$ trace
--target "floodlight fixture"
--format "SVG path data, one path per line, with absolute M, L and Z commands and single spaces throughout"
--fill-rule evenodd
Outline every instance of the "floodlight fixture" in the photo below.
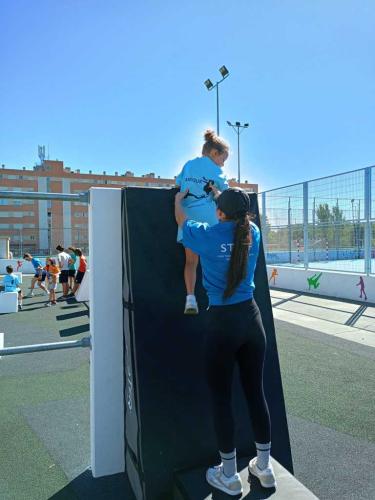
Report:
M 227 123 L 229 126 L 233 126 L 231 122 L 229 121 L 227 121 Z
M 241 125 L 241 123 L 237 121 L 235 123 L 236 127 L 240 127 Z
M 206 85 L 207 90 L 212 90 L 213 87 L 214 89 L 214 86 L 210 79 L 207 79 L 204 83 L 205 87 Z
M 226 78 L 229 74 L 229 72 L 225 65 L 223 65 L 219 70 L 223 78 Z

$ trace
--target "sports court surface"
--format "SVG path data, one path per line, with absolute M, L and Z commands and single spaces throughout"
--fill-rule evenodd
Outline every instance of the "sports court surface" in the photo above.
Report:
M 360 304 L 324 299 L 272 290 L 278 344 L 296 477 L 323 500 L 375 499 L 375 479 L 372 469 L 375 446 L 374 408 L 375 394 L 375 323 L 374 305 L 368 305 L 367 313 L 357 318 Z M 1 500 L 31 500 L 132 499 L 126 480 L 120 475 L 108 479 L 92 480 L 87 470 L 90 461 L 89 442 L 89 349 L 70 350 L 11 356 L 0 359 L 0 430 L 2 443 L 0 449 L 0 484 Z M 55 308 L 46 308 L 44 295 L 24 300 L 24 311 L 0 316 L 0 331 L 5 333 L 5 346 L 78 339 L 89 334 L 88 308 L 73 299 L 59 303 Z M 356 318 L 352 326 L 344 324 L 352 317 Z M 358 323 L 365 316 L 369 326 Z M 28 287 L 27 278 L 23 287 Z
M 310 261 L 308 265 L 309 269 L 320 270 L 325 270 L 346 272 L 361 273 L 365 273 L 365 263 L 364 259 L 348 259 L 344 260 L 336 260 Z M 299 263 L 292 263 L 274 264 L 278 266 L 304 268 L 303 260 Z M 371 261 L 371 273 L 375 273 L 375 260 L 374 257 Z

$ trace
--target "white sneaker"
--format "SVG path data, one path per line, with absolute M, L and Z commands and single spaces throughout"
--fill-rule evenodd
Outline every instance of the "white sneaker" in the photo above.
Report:
M 223 466 L 222 465 L 211 467 L 206 471 L 206 479 L 209 484 L 214 487 L 228 494 L 233 496 L 242 494 L 243 491 L 242 486 L 242 482 L 239 474 L 237 473 L 230 477 L 225 476 L 223 470 Z
M 27 294 L 26 297 L 32 297 L 35 295 L 33 294 L 35 293 L 31 292 Z
M 186 298 L 186 300 L 184 314 L 193 315 L 195 315 L 199 313 L 198 306 L 196 299 L 194 295 L 188 295 Z
M 254 457 L 249 463 L 248 469 L 251 474 L 258 478 L 261 484 L 265 488 L 276 488 L 276 481 L 272 465 L 270 462 L 266 469 L 260 469 L 257 465 L 256 460 L 257 462 L 257 457 Z

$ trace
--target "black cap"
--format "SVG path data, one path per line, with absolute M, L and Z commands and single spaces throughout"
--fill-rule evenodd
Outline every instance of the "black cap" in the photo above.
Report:
M 239 188 L 229 188 L 221 193 L 217 200 L 217 207 L 229 217 L 233 217 L 237 215 L 241 215 L 250 212 L 250 201 L 249 197 L 245 191 Z

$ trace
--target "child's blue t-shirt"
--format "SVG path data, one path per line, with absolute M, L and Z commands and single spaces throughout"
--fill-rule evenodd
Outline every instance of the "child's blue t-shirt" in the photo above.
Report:
M 35 272 L 38 272 L 39 271 L 38 267 L 42 267 L 42 264 L 40 260 L 36 258 L 32 258 L 31 261 L 32 264 L 35 270 Z
M 210 181 L 221 191 L 227 190 L 229 186 L 226 177 L 221 168 L 217 165 L 208 157 L 202 156 L 189 161 L 185 164 L 181 172 L 176 178 L 176 185 L 180 187 L 181 191 L 189 190 L 189 195 L 184 199 L 182 204 L 184 208 L 212 206 L 213 200 L 214 202 L 212 193 L 206 193 L 204 190 L 205 185 Z
M 181 172 L 176 179 L 176 183 L 182 191 L 189 189 L 189 195 L 182 202 L 182 206 L 185 213 L 189 219 L 204 222 L 210 225 L 214 225 L 218 223 L 216 212 L 216 205 L 213 194 L 204 192 L 204 188 L 208 181 L 212 181 L 219 191 L 225 191 L 229 186 L 226 177 L 221 168 L 217 165 L 208 157 L 204 156 L 188 161 L 184 166 Z M 177 241 L 181 242 L 182 238 L 182 229 L 178 227 Z
M 255 224 L 251 223 L 251 229 L 252 243 L 249 250 L 248 268 L 246 277 L 238 286 L 232 296 L 224 300 L 223 295 L 227 285 L 227 275 L 233 246 L 235 223 L 230 221 L 226 222 L 221 222 L 213 226 L 203 223 L 197 222 L 190 220 L 186 220 L 182 226 L 183 236 L 182 244 L 200 256 L 203 275 L 203 285 L 207 292 L 210 305 L 230 305 L 248 300 L 253 297 L 253 291 L 255 287 L 254 280 L 254 273 L 259 252 L 260 238 L 260 233 L 259 229 Z
M 4 291 L 7 292 L 11 292 L 18 291 L 18 286 L 19 288 L 20 282 L 18 276 L 12 274 L 8 274 L 4 276 L 3 281 Z

